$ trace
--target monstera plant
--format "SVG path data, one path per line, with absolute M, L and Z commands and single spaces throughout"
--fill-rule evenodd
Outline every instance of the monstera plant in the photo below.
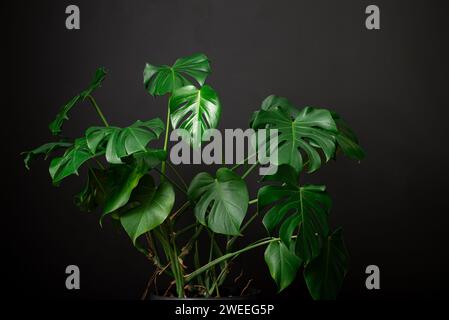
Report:
M 169 136 L 172 129 L 181 128 L 189 132 L 191 149 L 201 147 L 204 133 L 218 126 L 222 108 L 217 92 L 204 82 L 211 71 L 209 59 L 203 53 L 177 59 L 172 66 L 146 64 L 143 74 L 145 90 L 152 96 L 168 96 L 165 124 L 161 119 L 139 120 L 124 128 L 110 125 L 93 96 L 104 80 L 107 72 L 102 68 L 98 69 L 89 87 L 65 103 L 49 127 L 56 140 L 23 153 L 26 168 L 35 156 L 53 157 L 48 168 L 53 184 L 58 185 L 68 177 L 82 173 L 85 177 L 85 186 L 75 197 L 75 203 L 81 210 L 89 212 L 101 210 L 99 217 L 100 225 L 109 218 L 126 232 L 135 248 L 144 254 L 154 265 L 154 271 L 145 291 L 161 276 L 169 279 L 167 287 L 159 295 L 183 297 L 219 297 L 226 293 L 222 289 L 237 257 L 256 248 L 265 248 L 264 258 L 271 276 L 281 291 L 290 285 L 301 271 L 313 299 L 335 299 L 348 268 L 348 256 L 340 228 L 332 232 L 329 223 L 331 199 L 324 185 L 300 184 L 300 176 L 312 173 L 340 153 L 357 160 L 363 159 L 364 154 L 354 134 L 338 114 L 325 109 L 310 107 L 298 108 L 287 99 L 272 95 L 265 99 L 260 108 L 250 116 L 249 124 L 252 129 L 277 129 L 278 135 L 277 143 L 278 157 L 275 173 L 259 179 L 261 186 L 251 199 L 246 180 L 259 163 L 249 164 L 247 159 L 231 167 L 222 166 L 215 173 L 203 172 L 197 174 L 188 184 L 167 156 Z M 98 114 L 103 125 L 88 127 L 80 138 L 68 139 L 61 136 L 63 126 L 73 109 L 87 99 Z M 235 246 L 249 226 L 261 222 L 268 236 L 245 245 Z M 207 237 L 206 247 L 198 243 Z

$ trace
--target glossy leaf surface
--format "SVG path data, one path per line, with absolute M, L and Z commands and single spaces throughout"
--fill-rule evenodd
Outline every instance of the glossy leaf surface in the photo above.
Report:
M 179 128 L 187 130 L 190 134 L 191 138 L 191 142 L 194 147 L 200 146 L 203 135 L 206 129 L 217 128 L 221 114 L 221 104 L 215 90 L 206 85 L 198 89 L 193 86 L 186 86 L 176 90 L 171 97 L 169 101 L 171 122 L 174 129 Z
M 273 177 L 266 178 L 269 180 L 276 180 L 284 184 L 281 185 L 271 185 L 262 187 L 258 193 L 258 200 L 259 210 L 270 207 L 266 212 L 263 219 L 263 223 L 268 231 L 272 232 L 276 227 L 280 225 L 280 237 L 285 244 L 290 247 L 294 244 L 296 248 L 296 252 L 303 261 L 308 262 L 320 254 L 322 243 L 322 239 L 328 235 L 329 228 L 328 223 L 328 216 L 331 206 L 331 200 L 329 196 L 325 191 L 325 186 L 308 185 L 300 186 L 292 183 L 297 177 L 293 168 L 286 167 L 282 167 Z M 297 229 L 297 238 L 295 242 L 291 242 L 291 238 Z
M 151 95 L 158 96 L 170 93 L 179 88 L 192 84 L 187 77 L 194 79 L 198 84 L 202 86 L 206 78 L 210 72 L 210 66 L 208 58 L 203 54 L 195 54 L 178 59 L 172 66 L 163 65 L 159 66 L 152 65 L 147 63 L 144 70 L 144 84 L 146 89 Z
M 238 235 L 240 231 L 240 226 L 245 216 L 247 210 L 249 198 L 246 184 L 237 174 L 226 168 L 220 168 L 216 173 L 215 178 L 208 173 L 204 172 L 197 175 L 192 181 L 189 187 L 188 194 L 190 199 L 196 202 L 194 210 L 196 216 L 199 222 L 204 225 L 209 227 L 213 232 L 229 235 Z

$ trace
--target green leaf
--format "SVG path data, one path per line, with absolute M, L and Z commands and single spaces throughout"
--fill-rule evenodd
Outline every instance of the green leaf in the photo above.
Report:
M 321 165 L 322 160 L 319 151 L 323 152 L 326 162 L 333 157 L 335 153 L 337 128 L 331 114 L 328 110 L 308 107 L 302 109 L 294 119 L 284 110 L 277 107 L 269 111 L 261 110 L 259 111 L 253 123 L 253 128 L 269 128 L 278 130 L 278 165 L 288 164 L 294 168 L 297 172 L 301 172 L 304 166 L 304 162 L 303 158 L 305 153 L 308 159 L 307 172 L 315 172 Z
M 89 148 L 92 152 L 96 152 L 101 147 L 105 148 L 106 152 L 106 159 L 109 163 L 118 164 L 123 163 L 122 158 L 139 152 L 143 152 L 147 151 L 147 145 L 153 140 L 157 139 L 165 129 L 164 123 L 158 118 L 146 121 L 137 121 L 129 127 L 122 128 L 114 127 L 91 127 L 86 132 L 86 137 Z
M 102 153 L 93 154 L 89 149 L 85 138 L 80 138 L 75 140 L 74 145 L 67 149 L 63 156 L 55 158 L 51 161 L 49 169 L 50 174 L 53 180 L 53 184 L 57 184 L 65 178 L 70 175 L 74 174 L 78 175 L 78 170 L 81 165 L 88 160 L 93 158 L 97 156 Z
M 106 70 L 102 67 L 97 69 L 93 79 L 92 80 L 90 84 L 84 91 L 80 93 L 80 99 L 84 99 L 90 95 L 94 91 L 101 86 L 102 83 L 106 75 Z
M 105 170 L 95 169 L 90 169 L 88 173 L 87 181 L 85 186 L 83 190 L 74 197 L 75 205 L 79 207 L 81 211 L 91 212 L 97 208 L 98 206 L 103 205 L 106 192 L 105 187 L 107 179 L 106 172 Z
M 209 173 L 203 172 L 194 177 L 189 187 L 188 194 L 190 199 L 196 202 L 194 210 L 196 216 L 199 222 L 204 225 L 209 227 L 213 232 L 228 235 L 239 235 L 240 226 L 243 220 L 247 210 L 249 198 L 247 187 L 244 181 L 237 174 L 226 168 L 219 168 L 216 173 L 216 178 L 212 177 Z
M 122 165 L 118 165 L 112 167 L 108 175 L 108 189 L 103 210 L 104 212 L 102 218 L 106 215 L 118 209 L 127 204 L 133 190 L 138 185 L 139 181 L 147 172 L 146 168 L 138 166 Z
M 132 192 L 137 186 L 142 177 L 148 173 L 148 171 L 160 164 L 166 157 L 166 152 L 163 150 L 147 150 L 149 151 L 136 153 L 129 163 L 120 165 L 112 165 L 110 169 L 106 171 L 107 177 L 105 185 L 106 194 L 104 203 L 103 214 L 100 220 L 100 224 L 105 216 L 119 209 L 127 204 L 131 196 Z
M 24 155 L 24 162 L 26 169 L 30 169 L 29 165 L 32 159 L 36 157 L 38 155 L 43 155 L 46 160 L 50 154 L 54 151 L 58 149 L 71 147 L 73 143 L 61 141 L 59 142 L 55 142 L 47 143 L 36 148 L 32 150 L 20 153 L 22 154 L 20 155 Z
M 166 159 L 166 152 L 163 150 L 149 150 L 145 152 L 135 153 L 131 158 L 127 159 L 125 164 L 117 165 L 112 165 L 106 169 L 90 169 L 86 185 L 84 189 L 75 197 L 75 203 L 83 211 L 91 211 L 99 206 L 103 206 L 103 213 L 100 219 L 100 225 L 105 216 L 111 214 L 115 215 L 119 214 L 118 210 L 130 203 L 130 196 L 142 177 L 159 164 Z
M 138 245 L 136 243 L 138 237 L 160 225 L 169 215 L 173 207 L 175 199 L 175 194 L 172 185 L 166 181 L 162 182 L 158 187 L 155 186 L 152 177 L 147 174 L 141 181 L 133 194 L 133 201 L 137 201 L 138 205 L 121 214 L 120 220 L 123 227 L 130 237 L 134 245 Z
M 69 119 L 68 114 L 75 105 L 79 102 L 84 100 L 88 96 L 96 89 L 101 86 L 101 84 L 105 77 L 106 73 L 105 68 L 98 68 L 95 75 L 90 84 L 86 89 L 79 94 L 74 97 L 63 106 L 62 107 L 54 120 L 50 123 L 49 128 L 53 135 L 57 135 L 61 133 L 61 129 L 64 121 Z
M 357 160 L 362 160 L 365 155 L 364 150 L 360 147 L 358 139 L 354 132 L 352 131 L 346 123 L 337 113 L 333 112 L 332 116 L 338 128 L 338 132 L 336 136 L 337 142 L 337 151 L 341 151 L 344 154 L 350 158 Z
M 291 284 L 295 278 L 298 270 L 302 263 L 301 259 L 299 258 L 286 247 L 284 243 L 278 241 L 274 242 L 271 242 L 266 249 L 264 255 L 265 261 L 268 266 L 270 273 L 272 277 L 275 281 L 279 289 L 279 292 L 283 290 Z
M 343 241 L 342 230 L 338 229 L 328 237 L 323 248 L 321 255 L 309 263 L 306 267 L 304 273 L 304 277 L 310 293 L 313 299 L 317 300 L 322 299 L 330 300 L 331 299 L 336 299 L 337 294 L 341 286 L 348 269 L 348 254 Z
M 187 130 L 190 134 L 191 138 L 191 142 L 194 147 L 200 147 L 203 135 L 206 129 L 217 127 L 221 114 L 221 104 L 215 90 L 206 85 L 198 89 L 193 86 L 186 86 L 175 90 L 170 98 L 169 105 L 171 122 L 174 129 L 179 128 Z
M 275 110 L 278 108 L 289 114 L 294 118 L 298 115 L 299 111 L 298 110 L 293 103 L 292 103 L 286 98 L 274 95 L 269 95 L 262 103 L 260 109 L 263 110 L 267 111 L 271 110 Z M 250 119 L 250 125 L 251 127 L 253 123 L 255 118 L 256 118 L 259 111 L 254 111 Z
M 185 76 L 188 76 L 194 79 L 202 86 L 210 72 L 210 66 L 208 58 L 203 54 L 194 54 L 192 55 L 178 59 L 171 67 L 166 65 L 156 66 L 147 63 L 144 70 L 144 84 L 147 91 L 152 95 L 163 95 L 168 93 L 172 93 L 175 89 L 192 84 Z
M 328 215 L 331 205 L 331 200 L 329 196 L 325 191 L 325 186 L 305 185 L 301 187 L 292 184 L 290 175 L 294 175 L 293 168 L 289 174 L 287 169 L 280 167 L 277 173 L 277 180 L 284 184 L 280 185 L 270 185 L 260 188 L 258 194 L 258 201 L 259 211 L 269 206 L 272 206 L 266 213 L 263 219 L 263 223 L 268 232 L 272 232 L 287 216 L 289 216 L 283 223 L 280 228 L 280 236 L 282 241 L 291 248 L 295 244 L 297 254 L 303 261 L 308 262 L 319 255 L 322 245 L 323 239 L 327 236 L 329 231 L 328 220 Z M 297 228 L 299 230 L 297 240 L 292 243 L 291 238 Z M 272 180 L 275 178 L 271 177 L 266 180 Z

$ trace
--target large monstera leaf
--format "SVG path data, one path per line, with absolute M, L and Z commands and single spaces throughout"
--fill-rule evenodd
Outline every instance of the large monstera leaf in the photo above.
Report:
M 163 95 L 168 93 L 172 93 L 175 89 L 192 84 L 186 76 L 193 78 L 198 84 L 202 86 L 210 72 L 210 65 L 207 56 L 203 54 L 196 54 L 189 56 L 178 59 L 172 66 L 163 65 L 161 66 L 155 66 L 147 63 L 144 70 L 144 86 L 151 95 Z
M 320 153 L 321 151 L 324 155 L 326 162 L 334 156 L 336 147 L 336 138 L 337 128 L 331 114 L 328 110 L 308 107 L 301 110 L 294 119 L 284 108 L 276 107 L 269 110 L 260 110 L 255 117 L 253 124 L 253 129 L 264 128 L 277 129 L 279 134 L 278 141 L 278 165 L 288 164 L 297 170 L 297 172 L 301 172 L 306 162 L 303 158 L 307 155 L 307 172 L 315 172 L 321 165 L 322 161 Z
M 170 113 L 171 121 L 173 128 L 180 128 L 188 131 L 191 137 L 191 143 L 195 148 L 201 145 L 203 134 L 207 128 L 217 128 L 221 113 L 221 104 L 215 90 L 206 85 L 198 89 L 194 86 L 186 86 L 175 90 L 169 101 Z
M 78 175 L 78 170 L 81 165 L 87 161 L 105 152 L 103 151 L 99 151 L 96 153 L 91 152 L 87 145 L 87 142 L 85 138 L 76 139 L 72 146 L 67 149 L 63 155 L 63 156 L 54 158 L 51 162 L 49 167 L 49 171 L 55 185 L 61 182 L 65 178 L 73 174 Z
M 294 254 L 283 242 L 276 241 L 270 243 L 266 249 L 264 255 L 265 261 L 268 266 L 270 273 L 272 277 L 275 281 L 279 289 L 279 292 L 283 290 L 291 284 L 295 278 L 298 270 L 302 263 L 301 259 Z
M 163 181 L 159 186 L 155 186 L 152 176 L 146 175 L 141 180 L 138 186 L 134 191 L 130 201 L 135 204 L 120 214 L 120 220 L 123 227 L 131 239 L 134 245 L 137 246 L 137 239 L 142 235 L 163 223 L 170 213 L 173 207 L 175 199 L 175 193 L 172 185 L 168 181 Z
M 204 225 L 209 227 L 213 232 L 229 235 L 239 235 L 240 226 L 245 216 L 247 210 L 249 198 L 247 187 L 242 178 L 227 168 L 221 168 L 217 170 L 215 178 L 208 173 L 203 172 L 197 175 L 192 181 L 189 187 L 188 194 L 190 199 L 196 203 L 194 210 L 196 216 L 199 222 Z
M 262 187 L 258 193 L 258 205 L 260 210 L 271 206 L 263 218 L 263 223 L 270 234 L 278 225 L 281 240 L 305 262 L 309 262 L 314 258 L 320 254 L 322 246 L 323 240 L 328 234 L 329 230 L 328 221 L 328 215 L 331 205 L 331 200 L 329 196 L 325 191 L 325 186 L 310 185 L 298 186 L 296 182 L 297 178 L 295 170 L 288 166 L 281 166 L 275 175 L 271 176 L 266 176 L 265 180 L 273 180 L 281 182 L 283 185 L 270 185 Z M 297 237 L 295 241 L 292 237 L 296 233 Z
M 348 254 L 343 241 L 342 230 L 338 229 L 326 239 L 321 255 L 316 258 L 307 265 L 304 272 L 304 277 L 310 293 L 314 300 L 323 299 L 328 300 L 335 299 L 348 269 Z
M 148 143 L 158 138 L 165 128 L 164 123 L 158 118 L 147 121 L 137 121 L 129 127 L 122 128 L 114 127 L 91 127 L 86 132 L 86 137 L 88 146 L 91 151 L 95 152 L 102 147 L 105 147 L 106 151 L 106 160 L 110 163 L 115 164 L 119 164 L 123 163 L 122 158 L 129 156 L 138 152 L 146 152 Z
M 53 135 L 57 135 L 61 133 L 61 129 L 64 121 L 69 119 L 68 115 L 72 108 L 91 94 L 95 90 L 100 86 L 106 75 L 106 72 L 104 68 L 98 68 L 89 86 L 83 91 L 79 94 L 74 97 L 63 106 L 62 107 L 54 120 L 50 123 L 49 128 Z

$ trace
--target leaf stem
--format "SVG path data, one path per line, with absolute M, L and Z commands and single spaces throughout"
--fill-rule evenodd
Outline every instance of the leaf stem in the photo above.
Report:
M 189 274 L 185 275 L 185 281 L 187 282 L 191 280 L 200 275 L 212 267 L 220 263 L 229 259 L 232 259 L 244 252 L 248 251 L 261 246 L 266 245 L 272 242 L 280 241 L 280 238 L 269 238 L 267 239 L 263 239 L 259 241 L 247 246 L 244 248 L 234 252 L 226 254 L 206 264 Z
M 187 192 L 172 179 L 169 177 L 164 173 L 162 171 L 155 167 L 154 170 L 161 174 L 162 178 L 166 178 L 169 181 L 178 189 L 183 193 L 186 195 L 187 195 Z
M 183 234 L 188 231 L 196 227 L 196 226 L 195 222 L 194 224 L 192 224 L 188 226 L 187 226 L 176 233 L 176 236 L 181 236 L 179 235 Z
M 166 153 L 168 145 L 168 140 L 170 125 L 170 109 L 169 102 L 167 108 L 166 123 L 166 127 L 164 143 L 164 150 Z M 166 161 L 163 161 L 162 164 L 162 172 L 165 176 L 166 170 Z
M 173 274 L 175 279 L 177 294 L 179 298 L 184 298 L 184 277 L 181 269 L 180 268 L 180 264 L 178 258 L 176 246 L 173 241 L 171 246 L 170 240 L 166 238 L 166 232 L 168 231 L 163 229 L 163 225 L 161 225 L 159 229 L 154 229 L 154 232 L 161 244 L 168 259 L 169 259 Z
M 182 176 L 175 168 L 172 164 L 169 163 L 171 162 L 167 162 L 167 164 L 170 168 L 175 174 L 178 178 L 185 188 L 186 189 L 188 189 L 188 187 L 183 177 Z
M 254 220 L 258 215 L 258 212 L 256 212 L 242 227 L 240 230 L 241 234 L 245 229 L 249 228 L 248 227 Z M 239 236 L 233 236 L 227 243 L 226 248 L 227 253 L 232 247 L 233 243 L 237 240 Z
M 102 121 L 106 127 L 109 127 L 109 125 L 105 117 L 100 108 L 96 102 L 92 95 L 88 95 L 87 97 L 91 103 L 94 107 L 97 113 L 100 117 Z
M 246 158 L 241 162 L 234 165 L 231 169 L 233 171 L 240 167 L 242 165 L 246 163 L 246 161 L 247 161 L 251 158 L 257 155 L 257 153 L 255 153 L 251 155 Z
M 254 199 L 249 201 L 248 204 L 250 205 L 254 204 L 258 202 L 258 199 L 256 198 Z
M 186 210 L 190 205 L 190 201 L 186 201 L 181 207 L 170 216 L 170 219 L 173 220 L 180 214 Z
M 252 165 L 250 167 L 242 176 L 242 179 L 244 179 L 250 174 L 253 169 L 257 167 L 258 163 L 257 161 L 256 163 L 255 163 Z

